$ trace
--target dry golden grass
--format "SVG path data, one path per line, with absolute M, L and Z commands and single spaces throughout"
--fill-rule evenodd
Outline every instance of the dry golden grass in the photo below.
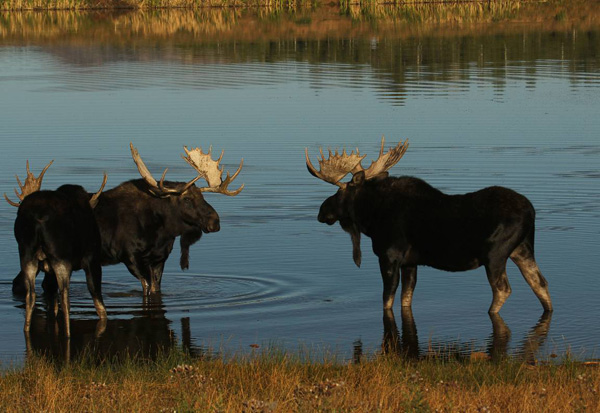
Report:
M 600 371 L 595 364 L 591 366 L 566 360 L 560 364 L 533 366 L 509 359 L 501 362 L 479 361 L 452 361 L 436 359 L 409 361 L 397 356 L 380 356 L 357 364 L 323 360 L 308 360 L 271 350 L 263 354 L 230 359 L 195 360 L 176 351 L 153 362 L 134 359 L 97 363 L 78 361 L 60 369 L 42 357 L 30 357 L 25 367 L 6 371 L 0 379 L 0 409 L 4 412 L 44 411 L 61 412 L 111 412 L 118 411 L 171 412 L 175 411 L 264 412 L 320 411 L 381 412 L 425 411 L 472 412 L 541 412 L 600 411 Z
M 87 10 L 110 9 L 135 9 L 194 8 L 231 7 L 275 7 L 292 10 L 299 6 L 308 7 L 314 5 L 314 0 L 0 0 L 0 10 Z
M 314 8 L 320 5 L 337 6 L 341 7 L 344 12 L 355 15 L 358 13 L 365 14 L 401 15 L 427 8 L 439 9 L 447 6 L 451 6 L 466 9 L 468 13 L 486 13 L 491 9 L 495 15 L 498 10 L 502 12 L 510 11 L 522 4 L 536 4 L 547 1 L 554 4 L 570 4 L 575 1 L 580 3 L 588 0 L 517 0 L 374 0 L 221 0 L 0 0 L 0 10 L 87 10 L 110 9 L 147 9 L 180 8 L 247 7 L 268 7 L 283 10 L 295 10 L 301 8 Z M 404 9 L 399 14 L 395 11 L 383 10 L 396 8 Z
M 230 7 L 212 7 L 169 9 L 141 9 L 116 11 L 103 9 L 104 5 L 126 5 L 137 0 L 67 0 L 71 2 L 79 1 L 96 2 L 98 10 L 82 10 L 84 3 L 79 3 L 69 11 L 4 11 L 0 13 L 0 40 L 51 41 L 59 40 L 85 43 L 92 39 L 104 42 L 119 43 L 132 39 L 138 41 L 177 38 L 178 42 L 218 41 L 223 42 L 232 40 L 250 42 L 299 38 L 328 40 L 364 36 L 390 36 L 411 38 L 415 36 L 477 36 L 496 33 L 509 34 L 529 31 L 568 32 L 575 29 L 585 31 L 600 26 L 600 2 L 587 0 L 569 0 L 560 2 L 524 3 L 514 0 L 503 1 L 447 4 L 415 4 L 381 5 L 375 2 L 342 7 L 329 4 L 321 7 L 285 6 L 277 5 L 248 8 Z M 56 1 L 52 0 L 0 0 L 0 10 L 21 1 Z

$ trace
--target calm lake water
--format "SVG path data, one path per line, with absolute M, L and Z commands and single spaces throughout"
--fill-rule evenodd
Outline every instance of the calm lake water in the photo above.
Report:
M 72 338 L 68 344 L 55 324 L 47 319 L 40 293 L 30 341 L 23 335 L 24 303 L 11 294 L 11 281 L 20 269 L 13 230 L 16 208 L 0 203 L 0 365 L 23 362 L 27 348 L 74 356 L 90 343 L 106 356 L 126 348 L 152 356 L 159 346 L 183 345 L 197 353 L 243 353 L 273 345 L 294 352 L 334 353 L 349 360 L 358 352 L 367 355 L 380 351 L 383 339 L 398 334 L 400 350 L 422 356 L 431 351 L 483 352 L 544 358 L 569 351 L 579 359 L 596 359 L 600 350 L 600 106 L 600 28 L 552 30 L 490 23 L 439 34 L 406 24 L 378 25 L 335 13 L 331 19 L 236 14 L 231 12 L 207 15 L 185 12 L 144 15 L 14 14 L 0 21 L 0 193 L 13 194 L 16 173 L 23 178 L 27 158 L 36 174 L 53 158 L 42 187 L 51 190 L 64 183 L 78 183 L 95 192 L 107 170 L 109 187 L 139 176 L 127 148 L 132 141 L 156 177 L 168 166 L 170 179 L 184 181 L 195 175 L 180 157 L 184 145 L 225 150 L 226 169 L 234 170 L 242 157 L 245 165 L 236 182 L 247 185 L 239 196 L 205 195 L 221 216 L 221 232 L 207 234 L 191 248 L 190 270 L 180 271 L 178 244 L 166 264 L 161 295 L 144 304 L 139 283 L 121 264 L 104 268 L 104 297 L 109 317 L 104 333 L 96 338 L 97 318 L 81 271 L 72 275 Z M 363 267 L 354 267 L 349 236 L 338 226 L 330 227 L 316 221 L 319 205 L 336 188 L 312 177 L 305 169 L 304 150 L 307 146 L 315 161 L 319 146 L 358 148 L 374 160 L 382 134 L 391 144 L 409 138 L 410 149 L 391 174 L 416 176 L 449 193 L 469 192 L 490 185 L 504 185 L 525 194 L 537 209 L 536 257 L 549 285 L 555 309 L 552 317 L 542 317 L 542 308 L 512 262 L 507 265 L 513 293 L 496 319 L 486 314 L 492 297 L 483 268 L 463 273 L 448 273 L 420 267 L 412 314 L 402 314 L 397 302 L 395 320 L 382 314 L 382 284 L 369 239 L 363 236 Z

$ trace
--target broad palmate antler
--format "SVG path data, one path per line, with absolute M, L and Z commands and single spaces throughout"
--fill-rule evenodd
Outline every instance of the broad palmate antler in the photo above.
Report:
M 164 187 L 164 180 L 168 168 L 164 171 L 159 182 L 155 180 L 142 160 L 136 148 L 130 142 L 130 147 L 133 159 L 137 167 L 140 174 L 151 187 L 153 192 L 158 196 L 163 197 L 181 194 L 191 187 L 198 179 L 203 178 L 207 181 L 208 186 L 199 188 L 202 192 L 212 192 L 221 193 L 230 196 L 234 196 L 240 193 L 244 187 L 243 183 L 236 191 L 229 191 L 228 186 L 237 176 L 241 171 L 243 164 L 243 158 L 237 170 L 231 177 L 227 171 L 226 180 L 222 180 L 223 167 L 218 168 L 225 151 L 222 151 L 221 155 L 216 162 L 211 158 L 212 146 L 206 154 L 202 152 L 201 148 L 195 148 L 189 151 L 187 147 L 183 147 L 187 156 L 182 155 L 182 158 L 198 172 L 198 175 L 184 185 L 183 189 L 170 188 Z
M 328 159 L 325 159 L 322 148 L 320 148 L 321 159 L 319 159 L 320 170 L 318 172 L 310 161 L 308 153 L 308 148 L 305 149 L 307 168 L 312 175 L 320 179 L 338 186 L 345 189 L 347 183 L 340 182 L 350 171 L 353 175 L 361 171 L 364 171 L 366 179 L 370 179 L 381 173 L 385 172 L 395 165 L 402 158 L 408 147 L 408 140 L 398 143 L 396 147 L 391 148 L 388 152 L 384 153 L 385 138 L 382 137 L 380 153 L 378 159 L 372 162 L 368 169 L 364 169 L 361 164 L 366 155 L 360 155 L 357 147 L 355 154 L 353 150 L 348 156 L 345 150 L 340 155 L 336 149 L 335 154 L 330 150 Z

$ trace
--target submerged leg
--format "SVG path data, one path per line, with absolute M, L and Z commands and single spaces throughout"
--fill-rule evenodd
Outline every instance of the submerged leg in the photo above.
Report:
M 545 311 L 551 311 L 553 309 L 549 292 L 547 280 L 543 276 L 535 260 L 532 247 L 527 243 L 523 243 L 516 248 L 510 256 L 512 260 L 517 266 L 521 272 L 524 278 L 531 288 L 541 303 Z
M 392 309 L 396 291 L 399 284 L 399 263 L 396 261 L 392 261 L 387 257 L 380 257 L 379 260 L 381 274 L 384 286 L 383 291 L 383 305 L 384 309 Z
M 402 307 L 410 307 L 412 303 L 414 289 L 415 289 L 417 278 L 417 266 L 401 266 L 401 280 L 402 284 L 401 297 L 401 303 Z
M 161 284 L 162 276 L 164 268 L 164 261 L 162 262 L 150 267 L 151 274 L 151 278 L 150 293 L 156 293 L 161 291 Z
M 143 290 L 143 295 L 147 297 L 150 293 L 150 275 L 147 276 L 140 271 L 141 266 L 135 261 L 131 261 L 131 263 L 125 263 L 129 272 L 137 278 L 141 283 Z
M 505 261 L 501 263 L 491 263 L 485 266 L 489 283 L 492 289 L 493 295 L 493 300 L 488 312 L 491 314 L 498 313 L 506 300 L 510 295 L 512 290 L 511 289 L 506 272 L 506 263 Z

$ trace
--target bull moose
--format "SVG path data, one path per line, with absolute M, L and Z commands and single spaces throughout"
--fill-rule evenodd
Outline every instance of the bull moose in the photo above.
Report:
M 527 198 L 508 188 L 493 186 L 470 193 L 450 196 L 415 177 L 390 177 L 387 171 L 401 159 L 408 147 L 408 141 L 401 143 L 384 153 L 384 139 L 382 138 L 379 157 L 365 170 L 360 163 L 366 155 L 360 156 L 358 149 L 349 154 L 329 151 L 328 159 L 321 153 L 319 172 L 311 163 L 307 148 L 305 152 L 308 171 L 314 176 L 339 187 L 338 192 L 323 202 L 318 213 L 318 221 L 332 226 L 338 220 L 343 230 L 350 234 L 353 247 L 353 260 L 358 267 L 361 262 L 360 238 L 362 233 L 371 238 L 373 251 L 378 258 L 383 282 L 383 309 L 392 309 L 397 288 L 401 280 L 401 306 L 410 308 L 417 279 L 417 265 L 424 265 L 447 271 L 464 271 L 484 266 L 494 296 L 488 313 L 497 314 L 512 291 L 506 273 L 506 263 L 509 257 L 515 263 L 546 311 L 553 311 L 547 282 L 541 273 L 534 257 L 535 210 Z M 350 182 L 340 182 L 349 173 L 353 173 Z
M 231 175 L 227 172 L 226 179 L 222 180 L 223 168 L 218 169 L 225 151 L 216 161 L 212 159 L 212 147 L 207 153 L 203 153 L 201 148 L 188 149 L 184 147 L 186 154 L 183 159 L 196 170 L 197 176 L 187 182 L 175 182 L 165 181 L 166 168 L 159 182 L 154 179 L 135 148 L 130 144 L 133 159 L 142 178 L 125 182 L 114 188 L 103 193 L 94 212 L 101 233 L 103 265 L 124 263 L 131 274 L 141 282 L 144 295 L 160 291 L 162 275 L 165 263 L 172 249 L 176 237 L 180 237 L 181 254 L 180 267 L 186 270 L 189 266 L 189 247 L 201 238 L 203 233 L 216 232 L 220 230 L 219 216 L 214 209 L 203 197 L 203 192 L 213 192 L 233 196 L 241 192 L 244 185 L 233 191 L 228 191 L 228 186 L 239 174 L 243 165 L 243 158 L 235 173 Z M 209 186 L 203 187 L 196 187 L 194 182 L 203 177 Z
M 31 173 L 27 161 L 27 178 L 23 184 L 17 179 L 22 192 L 15 191 L 21 202 L 15 203 L 5 195 L 7 201 L 12 205 L 18 207 L 17 217 L 14 226 L 14 232 L 18 245 L 21 271 L 26 291 L 26 313 L 24 330 L 29 333 L 36 296 L 35 289 L 35 279 L 40 270 L 53 273 L 58 286 L 61 308 L 64 316 L 65 336 L 70 337 L 70 316 L 69 287 L 72 271 L 84 269 L 88 288 L 92 297 L 96 311 L 101 320 L 107 317 L 101 293 L 101 246 L 100 235 L 92 210 L 97 204 L 98 198 L 108 180 L 105 173 L 100 191 L 92 195 L 79 185 L 63 185 L 54 191 L 39 190 L 45 173 L 52 162 L 48 164 L 37 178 Z M 54 310 L 56 315 L 58 308 L 55 300 Z
M 187 182 L 177 182 L 165 181 L 166 169 L 158 182 L 154 179 L 134 146 L 130 144 L 132 157 L 142 178 L 127 181 L 101 194 L 94 212 L 102 243 L 102 266 L 123 263 L 132 275 L 141 282 L 144 296 L 160 291 L 161 282 L 164 266 L 172 250 L 176 237 L 180 237 L 181 254 L 180 267 L 186 270 L 189 266 L 189 247 L 200 239 L 203 233 L 216 232 L 220 230 L 220 222 L 218 214 L 204 198 L 203 192 L 213 192 L 233 196 L 241 192 L 244 185 L 233 191 L 228 190 L 229 184 L 237 177 L 243 167 L 243 158 L 233 176 L 228 173 L 223 181 L 223 168 L 220 164 L 224 151 L 216 161 L 212 159 L 212 147 L 207 153 L 203 153 L 201 148 L 189 149 L 184 147 L 186 154 L 183 159 L 196 170 L 197 176 Z M 43 285 L 45 291 L 51 292 L 56 289 L 56 282 L 51 273 L 47 273 Z M 13 280 L 13 292 L 17 294 L 22 291 L 22 273 Z M 203 177 L 209 186 L 196 188 L 195 182 Z

